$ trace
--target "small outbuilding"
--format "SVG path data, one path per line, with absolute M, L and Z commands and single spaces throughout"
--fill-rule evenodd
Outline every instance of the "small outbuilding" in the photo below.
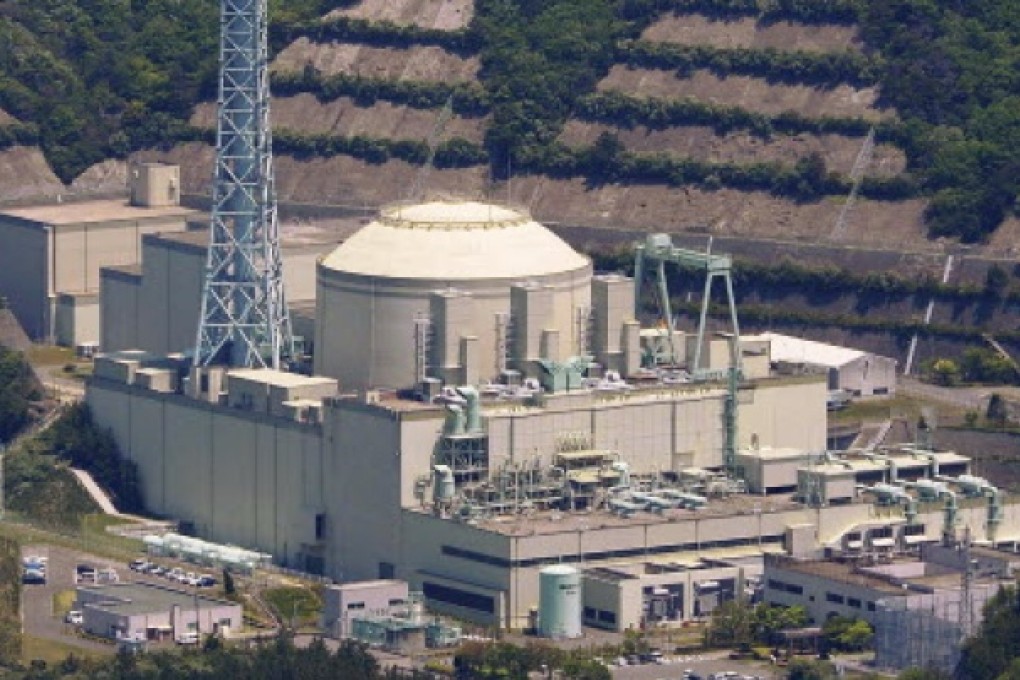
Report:
M 795 370 L 799 368 L 826 372 L 828 376 L 828 386 L 831 391 L 841 390 L 853 396 L 870 396 L 891 395 L 895 393 L 897 360 L 891 358 L 860 350 L 770 332 L 754 336 L 743 336 L 741 342 L 768 341 L 770 346 L 770 358 L 772 365 L 781 370 Z
M 181 639 L 209 634 L 227 636 L 232 631 L 240 631 L 243 622 L 241 605 L 197 594 L 146 583 L 122 583 L 102 586 L 78 587 L 75 608 L 83 613 L 82 629 L 89 634 L 116 640 L 126 639 L 160 641 Z

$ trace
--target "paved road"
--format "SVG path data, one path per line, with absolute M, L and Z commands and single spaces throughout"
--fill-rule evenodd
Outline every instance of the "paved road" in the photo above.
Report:
M 943 403 L 969 410 L 975 410 L 983 413 L 987 406 L 988 399 L 992 392 L 1003 392 L 1003 388 L 979 387 L 958 387 L 952 388 L 923 383 L 914 378 L 905 376 L 900 378 L 897 389 L 902 393 L 912 396 Z

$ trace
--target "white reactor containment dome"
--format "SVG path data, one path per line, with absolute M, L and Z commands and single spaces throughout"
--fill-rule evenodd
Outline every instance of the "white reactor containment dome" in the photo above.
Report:
M 504 367 L 520 367 L 541 358 L 558 359 L 574 355 L 580 347 L 579 313 L 590 306 L 591 262 L 526 213 L 503 206 L 474 202 L 435 201 L 416 205 L 391 206 L 319 262 L 317 276 L 316 373 L 339 378 L 343 387 L 353 389 L 376 387 L 401 388 L 412 386 L 424 374 L 451 382 L 475 382 L 493 377 Z

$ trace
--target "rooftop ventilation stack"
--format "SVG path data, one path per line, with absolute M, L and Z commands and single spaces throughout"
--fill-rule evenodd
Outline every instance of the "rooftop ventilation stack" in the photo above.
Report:
M 237 367 L 280 368 L 281 357 L 292 355 L 293 334 L 284 295 L 272 158 L 267 61 L 267 0 L 221 0 L 220 75 L 217 124 L 217 146 L 213 185 L 211 230 L 194 364 L 197 368 L 221 363 Z

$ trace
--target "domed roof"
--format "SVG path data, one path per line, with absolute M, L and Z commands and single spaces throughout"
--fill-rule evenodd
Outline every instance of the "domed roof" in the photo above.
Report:
M 436 201 L 410 206 L 391 206 L 383 209 L 378 218 L 355 233 L 322 261 L 322 268 L 359 275 L 411 279 L 432 279 L 444 281 L 472 279 L 521 279 L 577 270 L 587 266 L 590 262 L 552 232 L 523 213 L 506 207 L 475 202 Z

